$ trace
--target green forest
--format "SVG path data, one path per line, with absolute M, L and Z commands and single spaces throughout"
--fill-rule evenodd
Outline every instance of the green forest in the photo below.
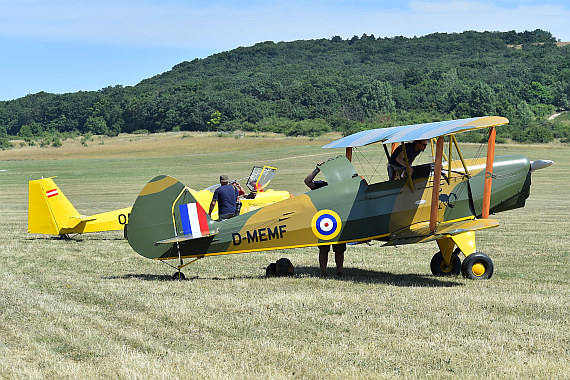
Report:
M 458 118 L 492 115 L 506 116 L 511 122 L 498 130 L 498 141 L 533 142 L 570 141 L 570 125 L 568 116 L 547 120 L 548 115 L 570 109 L 570 45 L 556 44 L 556 38 L 548 31 L 536 30 L 523 32 L 490 32 L 436 33 L 420 37 L 394 37 L 380 38 L 366 34 L 346 39 L 336 36 L 326 39 L 285 42 L 262 42 L 250 47 L 240 47 L 205 58 L 182 62 L 167 72 L 144 80 L 135 86 L 110 86 L 100 90 L 64 94 L 36 93 L 14 100 L 0 102 L 0 141 L 2 148 L 10 148 L 10 139 L 19 139 L 31 144 L 61 145 L 61 139 L 74 136 L 100 134 L 115 136 L 121 133 L 152 133 L 170 131 L 235 131 L 276 132 L 291 136 L 299 135 L 316 136 L 333 130 L 347 134 L 366 129 Z M 480 141 L 485 135 L 474 132 L 461 136 L 465 141 Z

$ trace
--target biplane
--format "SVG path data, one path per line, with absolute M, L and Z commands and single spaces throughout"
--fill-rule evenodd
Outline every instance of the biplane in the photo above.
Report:
M 61 238 L 66 239 L 72 234 L 79 234 L 95 232 L 122 230 L 128 223 L 128 218 L 131 211 L 130 207 L 87 216 L 80 214 L 53 180 L 53 177 L 29 181 L 28 218 L 28 233 L 32 233 L 52 235 L 57 235 Z M 270 166 L 254 166 L 245 184 L 251 192 L 240 201 L 242 205 L 241 212 L 248 212 L 291 196 L 288 191 L 278 191 L 267 188 L 270 181 L 274 178 L 277 169 Z M 208 207 L 212 199 L 214 191 L 218 184 L 199 191 L 189 189 L 195 199 L 204 207 Z M 217 205 L 212 214 L 213 218 L 217 216 Z
M 323 148 L 344 148 L 346 153 L 319 165 L 329 185 L 266 206 L 223 221 L 216 221 L 210 218 L 188 188 L 172 177 L 163 175 L 155 177 L 144 187 L 133 205 L 126 234 L 131 247 L 142 256 L 160 261 L 177 260 L 175 278 L 183 278 L 182 268 L 197 260 L 209 256 L 312 246 L 336 243 L 359 243 L 377 240 L 389 246 L 436 241 L 439 250 L 432 258 L 430 266 L 433 275 L 462 275 L 472 279 L 489 279 L 493 273 L 493 262 L 489 256 L 476 250 L 475 232 L 498 226 L 498 221 L 489 218 L 490 214 L 523 207 L 530 192 L 531 171 L 550 165 L 551 161 L 531 161 L 526 157 L 518 155 L 494 157 L 495 128 L 508 123 L 506 118 L 493 116 L 367 130 L 339 139 Z M 432 144 L 433 162 L 412 167 L 406 157 L 406 175 L 398 179 L 369 183 L 357 173 L 351 162 L 352 148 L 375 143 L 386 145 L 396 143 L 406 144 L 418 140 L 428 140 Z M 454 134 L 484 128 L 489 128 L 487 157 L 466 161 L 463 157 Z M 448 141 L 447 156 L 444 151 L 444 138 Z M 461 263 L 460 253 L 466 257 Z M 458 158 L 453 160 L 453 151 Z

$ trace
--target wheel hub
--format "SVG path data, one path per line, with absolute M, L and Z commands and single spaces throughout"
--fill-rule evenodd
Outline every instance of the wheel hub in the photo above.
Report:
M 440 266 L 441 271 L 444 273 L 449 273 L 453 269 L 453 265 L 446 265 L 443 261 Z
M 485 273 L 485 266 L 481 263 L 474 263 L 472 267 L 472 273 L 476 276 L 480 277 L 481 276 Z

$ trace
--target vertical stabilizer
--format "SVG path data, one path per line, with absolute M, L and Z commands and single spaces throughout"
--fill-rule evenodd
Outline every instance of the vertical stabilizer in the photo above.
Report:
M 187 237 L 196 238 L 209 235 L 213 228 L 214 222 L 196 200 L 189 189 L 172 177 L 162 175 L 154 178 L 144 187 L 132 207 L 127 228 L 127 239 L 132 248 L 144 257 L 156 259 L 177 257 L 175 242 L 176 238 L 183 235 Z
M 33 233 L 59 235 L 61 229 L 64 224 L 70 217 L 74 217 L 80 215 L 77 211 L 51 178 L 42 179 L 29 181 L 28 218 L 28 232 Z

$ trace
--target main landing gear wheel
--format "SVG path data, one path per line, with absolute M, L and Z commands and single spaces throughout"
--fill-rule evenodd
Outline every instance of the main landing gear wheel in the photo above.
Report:
M 480 252 L 476 252 L 466 257 L 461 267 L 461 271 L 463 276 L 464 277 L 477 280 L 490 279 L 493 273 L 494 266 L 492 261 L 489 256 Z
M 431 271 L 434 276 L 441 276 L 458 275 L 461 271 L 461 260 L 455 252 L 452 255 L 450 264 L 446 265 L 444 261 L 443 256 L 441 252 L 437 252 L 433 257 L 430 264 Z
M 185 274 L 179 271 L 177 272 L 175 272 L 172 277 L 173 280 L 177 280 L 182 281 L 186 279 Z

